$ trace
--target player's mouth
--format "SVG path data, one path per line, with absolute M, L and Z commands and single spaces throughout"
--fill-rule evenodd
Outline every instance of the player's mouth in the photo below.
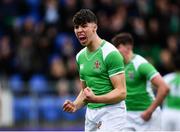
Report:
M 81 36 L 78 36 L 79 41 L 83 44 L 86 42 L 87 37 L 83 35 L 79 35 Z

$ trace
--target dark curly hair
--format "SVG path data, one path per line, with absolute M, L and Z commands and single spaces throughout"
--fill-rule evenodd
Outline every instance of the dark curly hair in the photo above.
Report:
M 89 9 L 82 9 L 76 13 L 73 17 L 73 21 L 72 19 L 74 25 L 81 25 L 92 22 L 97 24 L 97 18 L 95 14 Z

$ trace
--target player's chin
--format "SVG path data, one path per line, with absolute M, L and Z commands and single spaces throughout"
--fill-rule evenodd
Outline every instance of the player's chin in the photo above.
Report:
M 82 46 L 87 46 L 86 43 L 80 42 Z
M 81 40 L 78 41 L 80 42 L 82 46 L 86 46 L 87 44 L 87 40 L 85 39 Z

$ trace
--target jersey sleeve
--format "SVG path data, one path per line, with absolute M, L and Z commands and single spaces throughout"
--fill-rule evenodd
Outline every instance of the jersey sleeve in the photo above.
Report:
M 80 66 L 78 61 L 79 59 L 77 55 L 76 57 L 76 61 L 77 69 L 79 73 L 80 80 L 83 81 L 84 81 L 84 77 L 83 76 L 80 72 Z
M 109 77 L 110 77 L 119 73 L 125 72 L 124 71 L 124 64 L 122 55 L 117 51 L 112 51 L 114 52 L 109 53 L 106 58 L 105 61 L 108 71 Z
M 147 78 L 149 80 L 150 80 L 158 74 L 159 74 L 158 71 L 153 67 L 155 66 L 153 66 L 149 63 L 144 63 L 140 65 L 138 69 L 139 73 L 143 76 Z

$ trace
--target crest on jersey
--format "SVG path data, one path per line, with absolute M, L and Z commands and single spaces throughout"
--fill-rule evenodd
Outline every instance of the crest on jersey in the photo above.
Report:
M 134 79 L 134 72 L 133 71 L 129 71 L 128 73 L 128 77 L 132 80 Z
M 100 63 L 97 59 L 94 64 L 95 68 L 98 69 L 100 68 Z

